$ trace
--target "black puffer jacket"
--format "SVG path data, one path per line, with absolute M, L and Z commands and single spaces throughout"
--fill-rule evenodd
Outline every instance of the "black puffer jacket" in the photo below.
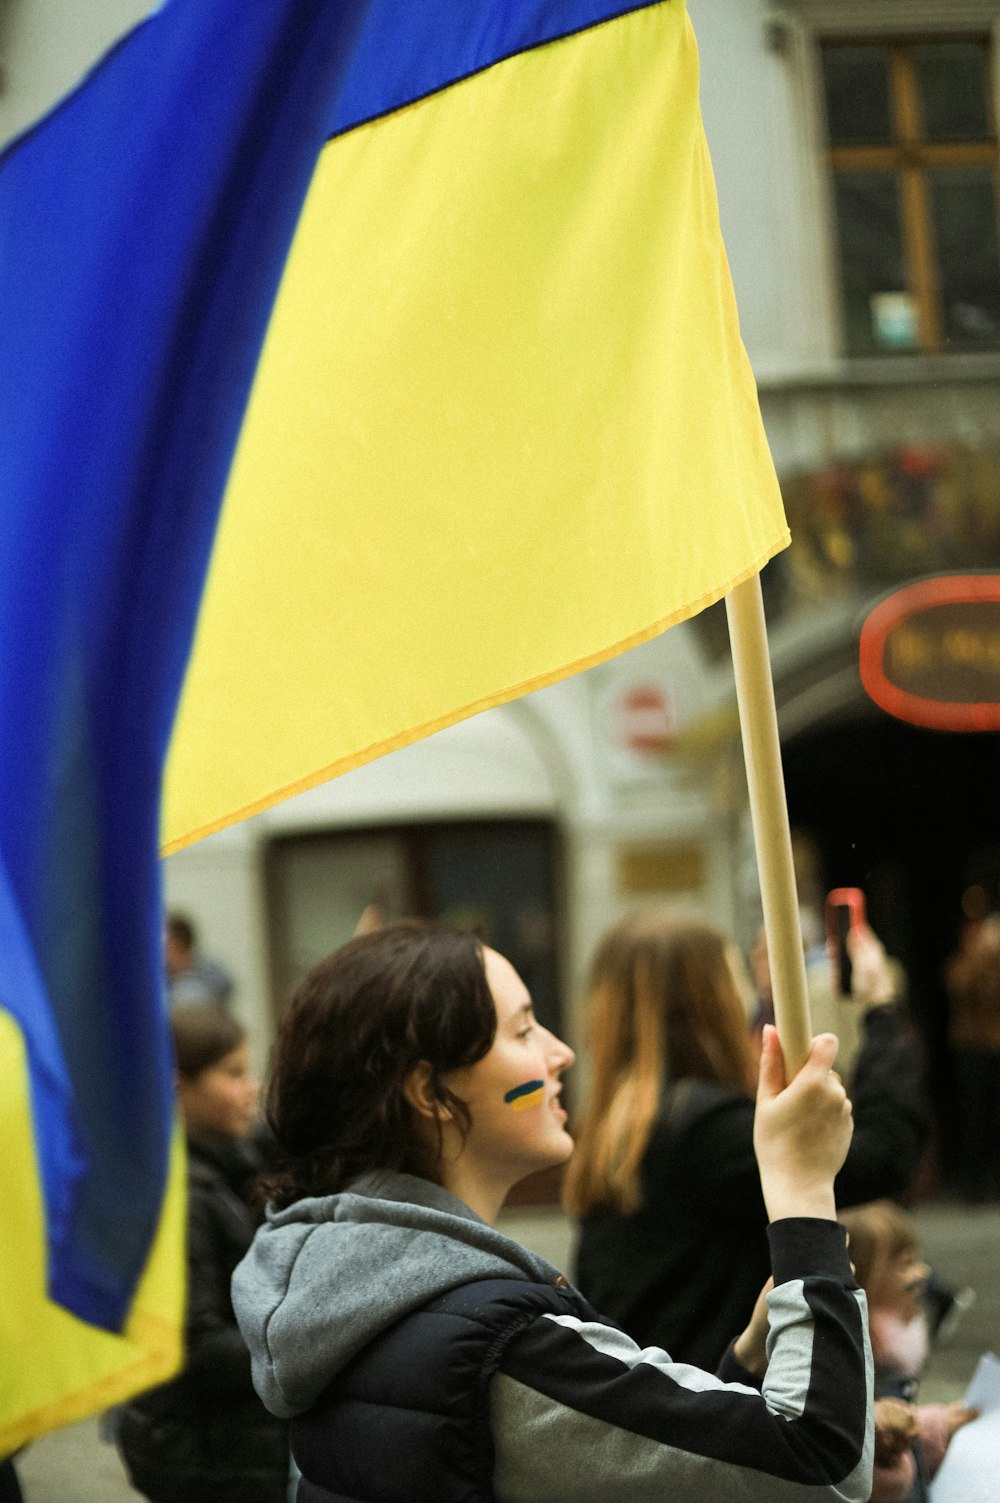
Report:
M 633 1216 L 602 1208 L 582 1218 L 575 1279 L 585 1298 L 620 1324 L 640 1346 L 661 1346 L 676 1360 L 713 1370 L 730 1342 L 745 1326 L 770 1268 L 765 1233 L 767 1218 L 753 1146 L 754 1100 L 723 1086 L 689 1079 L 668 1088 L 641 1167 L 644 1205 Z M 851 1087 L 856 1132 L 835 1186 L 838 1207 L 903 1193 L 915 1174 L 929 1126 L 921 1053 L 902 1009 L 894 1005 L 869 1009 Z
M 862 1503 L 872 1492 L 864 1298 L 850 1273 L 844 1229 L 829 1221 L 787 1217 L 767 1230 L 776 1288 L 772 1296 L 773 1341 L 765 1384 L 756 1392 L 731 1352 L 717 1379 L 642 1350 L 585 1304 L 555 1268 L 481 1219 L 445 1188 L 403 1173 L 373 1171 L 332 1196 L 306 1198 L 270 1213 L 233 1280 L 234 1306 L 251 1350 L 257 1389 L 274 1412 L 291 1416 L 292 1449 L 301 1469 L 298 1503 L 648 1503 Z
M 231 1274 L 250 1246 L 255 1223 L 241 1194 L 257 1166 L 248 1150 L 232 1138 L 189 1132 L 188 1295 L 185 1368 L 175 1380 L 145 1393 L 120 1410 L 119 1443 L 134 1486 L 154 1503 L 285 1503 L 289 1468 L 286 1425 L 267 1413 L 252 1387 L 250 1357 L 235 1320 L 230 1297 Z

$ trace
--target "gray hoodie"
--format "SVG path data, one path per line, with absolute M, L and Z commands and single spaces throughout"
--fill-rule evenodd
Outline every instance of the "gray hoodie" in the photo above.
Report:
M 717 1377 L 675 1362 L 657 1348 L 639 1349 L 624 1333 L 601 1321 L 545 1312 L 509 1342 L 490 1386 L 490 1424 L 494 1444 L 493 1485 L 499 1503 L 659 1503 L 668 1496 L 700 1503 L 859 1503 L 870 1496 L 872 1460 L 871 1367 L 864 1299 L 851 1274 L 842 1231 L 834 1222 L 803 1220 L 780 1221 L 770 1228 L 775 1287 L 770 1297 L 769 1365 L 761 1390 L 728 1354 Z M 233 1305 L 252 1357 L 254 1384 L 268 1409 L 287 1418 L 309 1410 L 342 1368 L 375 1337 L 442 1294 L 474 1280 L 501 1279 L 552 1284 L 560 1277 L 549 1264 L 496 1231 L 443 1188 L 407 1175 L 383 1173 L 364 1177 L 336 1196 L 307 1199 L 270 1215 L 233 1277 Z
M 552 1283 L 559 1275 L 546 1261 L 495 1230 L 458 1199 L 437 1185 L 410 1175 L 384 1172 L 357 1179 L 349 1190 L 329 1197 L 305 1199 L 269 1216 L 233 1277 L 232 1294 L 237 1319 L 251 1352 L 254 1384 L 268 1410 L 287 1419 L 309 1408 L 337 1374 L 367 1344 L 412 1311 L 456 1287 L 478 1279 L 509 1279 Z

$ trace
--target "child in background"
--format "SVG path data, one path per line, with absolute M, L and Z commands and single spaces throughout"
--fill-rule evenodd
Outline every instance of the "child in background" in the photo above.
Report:
M 929 1330 L 923 1299 L 930 1270 L 921 1258 L 915 1228 L 908 1215 L 887 1199 L 842 1212 L 839 1218 L 849 1233 L 849 1248 L 857 1279 L 868 1297 L 870 1334 L 875 1368 L 876 1422 L 876 1463 L 872 1503 L 926 1503 L 929 1481 L 936 1474 L 955 1431 L 976 1417 L 978 1411 L 965 1408 L 962 1403 L 914 1405 L 918 1382 L 929 1352 Z
M 188 1157 L 187 1289 L 184 1370 L 170 1382 L 140 1394 L 117 1412 L 117 1439 L 134 1488 L 153 1503 L 286 1503 L 289 1467 L 286 1426 L 267 1413 L 252 1388 L 250 1355 L 236 1324 L 229 1291 L 232 1272 L 251 1244 L 256 1222 L 244 1198 L 248 1184 L 262 1166 L 249 1141 L 257 1116 L 258 1085 L 251 1072 L 248 1044 L 241 1024 L 213 1004 L 185 1004 L 172 1009 L 171 1026 L 176 1059 L 178 1099 L 186 1130 Z

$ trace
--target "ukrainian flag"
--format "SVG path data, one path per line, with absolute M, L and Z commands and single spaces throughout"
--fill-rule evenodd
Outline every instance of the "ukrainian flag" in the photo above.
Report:
M 169 849 L 450 722 L 598 661 L 701 609 L 757 570 L 788 538 L 736 316 L 699 112 L 696 50 L 682 0 L 635 4 L 580 0 L 167 0 L 80 88 L 0 159 L 0 439 L 4 490 L 0 678 L 0 1124 L 5 1140 L 0 1229 L 0 1451 L 165 1376 L 178 1361 L 182 1211 L 179 1160 L 168 1185 L 171 1081 L 161 998 L 157 826 Z M 172 740 L 170 727 L 197 616 L 197 633 Z M 163 821 L 158 780 L 171 741 Z

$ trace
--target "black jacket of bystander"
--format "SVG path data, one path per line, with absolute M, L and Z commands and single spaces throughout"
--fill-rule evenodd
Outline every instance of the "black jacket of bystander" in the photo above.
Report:
M 177 1378 L 139 1396 L 121 1410 L 117 1438 L 135 1487 L 154 1503 L 285 1503 L 289 1470 L 287 1426 L 266 1412 L 252 1387 L 250 1355 L 235 1320 L 230 1295 L 231 1274 L 253 1240 L 254 1221 L 241 1194 L 257 1166 L 240 1142 L 213 1134 L 188 1132 L 189 1192 L 187 1240 L 188 1288 L 185 1367 Z
M 642 1165 L 643 1207 L 631 1216 L 603 1208 L 582 1219 L 576 1262 L 576 1283 L 588 1300 L 620 1324 L 639 1345 L 661 1346 L 676 1360 L 714 1370 L 731 1338 L 747 1324 L 756 1298 L 770 1271 L 765 1230 L 767 1219 L 753 1147 L 754 1101 L 730 1088 L 697 1080 L 684 1080 L 668 1087 Z M 920 1048 L 902 1008 L 893 1004 L 869 1008 L 851 1085 L 855 1130 L 849 1154 L 836 1182 L 837 1204 L 842 1207 L 903 1193 L 914 1177 L 927 1136 L 929 1118 Z

